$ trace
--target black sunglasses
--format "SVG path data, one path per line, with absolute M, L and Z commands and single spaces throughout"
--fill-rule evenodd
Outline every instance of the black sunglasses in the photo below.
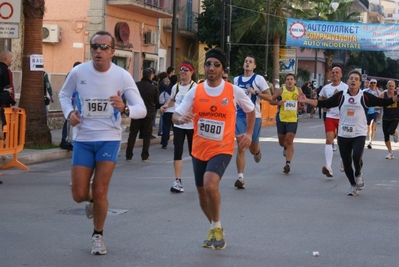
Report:
M 204 64 L 206 68 L 207 66 L 208 68 L 212 66 L 212 64 L 215 68 L 219 68 L 222 64 L 217 62 L 211 62 L 209 61 Z
M 376 84 L 376 82 L 370 82 L 370 84 Z
M 181 66 L 180 71 L 184 71 L 185 72 L 190 71 L 190 69 L 186 67 L 182 67 Z
M 102 50 L 106 50 L 113 47 L 109 46 L 111 45 L 103 44 L 90 44 L 90 46 L 93 50 L 97 50 L 99 48 Z

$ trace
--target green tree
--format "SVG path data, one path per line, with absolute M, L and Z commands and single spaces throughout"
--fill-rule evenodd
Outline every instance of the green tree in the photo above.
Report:
M 222 3 L 222 1 L 204 0 L 202 3 L 203 12 L 200 13 L 197 18 L 198 30 L 198 41 L 199 41 L 207 45 L 208 49 L 214 46 L 220 46 L 221 42 L 221 21 L 222 17 L 220 12 Z
M 386 57 L 384 52 L 378 51 L 354 51 L 353 53 L 352 51 L 348 60 L 347 65 L 351 66 L 354 68 L 362 68 L 363 72 L 369 75 L 376 76 L 384 70 L 385 70 L 387 66 L 387 62 Z
M 24 57 L 22 63 L 22 77 L 21 94 L 19 106 L 25 109 L 27 114 L 26 135 L 26 145 L 31 146 L 46 146 L 51 145 L 51 134 L 47 124 L 47 120 L 44 103 L 43 72 L 41 71 L 30 71 L 30 55 L 37 54 L 42 55 L 42 37 L 41 33 L 42 29 L 44 10 L 45 5 L 44 0 L 23 0 L 23 13 L 25 18 L 23 52 Z
M 398 60 L 395 60 L 389 57 L 387 58 L 386 59 L 386 64 L 385 68 L 381 71 L 377 73 L 379 74 L 377 76 L 399 79 L 399 64 Z

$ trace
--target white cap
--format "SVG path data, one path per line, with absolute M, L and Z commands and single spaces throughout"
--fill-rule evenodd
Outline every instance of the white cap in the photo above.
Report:
M 376 79 L 372 79 L 371 78 L 370 83 L 374 82 L 377 83 L 377 80 Z

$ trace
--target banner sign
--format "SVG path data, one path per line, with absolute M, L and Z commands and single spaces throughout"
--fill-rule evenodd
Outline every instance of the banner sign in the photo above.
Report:
M 287 74 L 289 73 L 296 74 L 296 66 L 297 66 L 296 62 L 297 60 L 296 55 L 297 51 L 296 49 L 292 49 L 280 48 L 279 59 L 279 73 L 282 74 Z
M 371 24 L 355 23 L 341 22 L 305 20 L 289 18 L 287 21 L 287 38 L 286 45 L 291 46 L 307 48 L 314 48 L 340 50 L 355 50 L 378 51 L 384 51 L 399 50 L 399 24 Z

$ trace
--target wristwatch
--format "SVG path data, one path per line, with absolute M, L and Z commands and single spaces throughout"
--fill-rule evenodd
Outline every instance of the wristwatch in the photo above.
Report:
M 130 111 L 129 107 L 126 105 L 124 109 L 123 114 L 124 114 L 129 117 Z
M 258 96 L 260 94 L 257 92 L 255 92 L 255 95 Z

